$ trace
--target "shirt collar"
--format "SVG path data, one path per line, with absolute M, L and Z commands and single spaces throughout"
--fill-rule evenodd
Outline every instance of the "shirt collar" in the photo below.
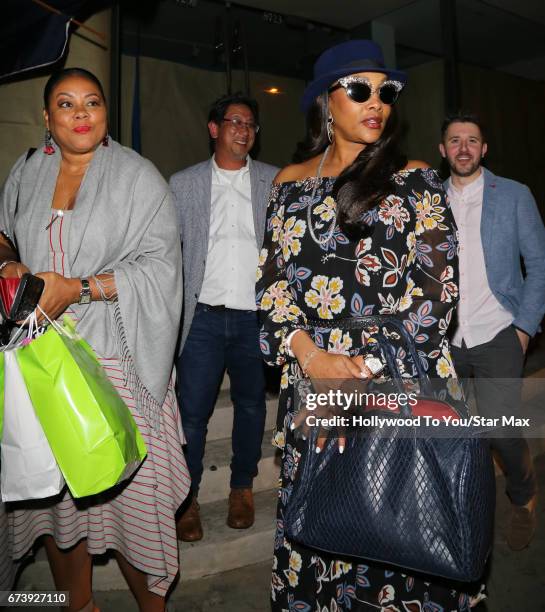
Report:
M 252 162 L 251 157 L 248 155 L 246 158 L 246 165 L 239 169 L 240 170 L 232 171 L 227 170 L 227 172 L 231 172 L 239 174 L 243 176 L 250 171 L 250 167 Z M 212 164 L 213 168 L 216 173 L 221 173 L 221 171 L 226 171 L 226 170 L 218 166 L 215 160 L 215 156 L 213 154 L 212 158 Z
M 484 187 L 484 174 L 481 168 L 480 175 L 475 180 L 459 189 L 455 187 L 452 181 L 452 177 L 449 177 L 448 182 L 448 186 L 447 191 L 454 195 L 457 199 L 463 196 L 467 199 L 471 200 L 480 194 L 482 194 Z

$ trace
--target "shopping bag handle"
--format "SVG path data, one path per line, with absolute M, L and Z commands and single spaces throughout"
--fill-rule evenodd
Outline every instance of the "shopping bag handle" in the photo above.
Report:
M 30 339 L 35 334 L 39 327 L 37 321 L 37 317 L 36 310 L 33 310 L 27 317 L 19 327 L 17 331 L 7 344 L 5 346 L 0 348 L 0 351 L 5 351 L 10 350 L 19 344 L 24 339 L 21 332 L 25 332 L 25 327 L 28 323 L 28 328 L 26 331 L 26 338 Z
M 42 309 L 40 305 L 37 305 L 37 308 L 43 316 L 58 333 L 67 337 L 71 339 L 77 339 L 77 334 L 72 334 L 67 330 L 65 326 L 61 325 L 57 320 L 51 319 L 47 313 Z
M 47 313 L 38 304 L 36 309 L 29 314 L 19 327 L 16 332 L 10 340 L 5 346 L 0 347 L 0 353 L 18 347 L 26 339 L 32 339 L 37 333 L 41 326 L 38 323 L 38 310 L 50 325 L 60 334 L 73 340 L 78 339 L 77 334 L 70 333 L 70 331 L 64 326 L 58 323 L 58 321 L 51 319 Z M 26 330 L 26 334 L 23 338 L 23 334 Z M 28 329 L 25 329 L 27 325 L 28 323 Z

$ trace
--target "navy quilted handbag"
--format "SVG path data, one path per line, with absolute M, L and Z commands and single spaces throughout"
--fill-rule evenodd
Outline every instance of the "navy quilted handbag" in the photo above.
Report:
M 361 435 L 347 437 L 344 454 L 338 453 L 337 439 L 328 439 L 321 453 L 314 453 L 318 431 L 314 427 L 303 452 L 284 518 L 284 526 L 288 538 L 314 549 L 340 556 L 349 556 L 381 562 L 416 572 L 468 582 L 481 578 L 492 543 L 495 500 L 495 480 L 492 460 L 486 440 L 475 437 L 407 437 L 394 425 L 388 431 L 368 429 Z M 393 354 L 393 346 L 382 330 L 394 328 L 403 341 L 418 372 L 421 391 L 426 392 L 429 381 L 416 352 L 412 339 L 401 323 L 392 317 L 371 316 L 316 323 L 315 328 L 363 329 L 376 325 L 380 330 L 376 337 L 392 378 L 403 385 Z M 404 416 L 410 416 L 411 406 L 404 407 Z

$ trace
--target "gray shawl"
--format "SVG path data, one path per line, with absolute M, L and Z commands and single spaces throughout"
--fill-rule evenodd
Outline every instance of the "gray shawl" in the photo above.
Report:
M 135 397 L 139 411 L 154 428 L 158 428 L 159 416 L 171 374 L 182 304 L 182 275 L 181 252 L 176 215 L 167 185 L 152 163 L 114 141 L 110 141 L 110 146 L 97 148 L 81 185 L 72 215 L 72 222 L 65 250 L 70 276 L 87 277 L 107 271 L 114 272 L 118 295 L 118 301 L 109 306 L 102 302 L 93 302 L 87 306 L 73 305 L 79 320 L 78 331 L 101 357 L 120 357 L 127 384 Z M 0 196 L 0 227 L 16 240 L 21 260 L 34 272 L 48 270 L 48 231 L 44 230 L 51 218 L 51 205 L 60 163 L 60 152 L 47 156 L 40 148 L 27 162 L 22 155 L 11 171 Z M 16 215 L 17 192 L 19 198 Z

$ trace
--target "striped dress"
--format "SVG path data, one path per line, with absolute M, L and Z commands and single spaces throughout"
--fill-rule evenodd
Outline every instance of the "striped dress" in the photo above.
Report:
M 139 414 L 131 390 L 124 385 L 120 361 L 117 356 L 99 357 L 99 360 L 133 416 L 146 444 L 148 455 L 134 477 L 126 484 L 96 496 L 74 500 L 66 489 L 58 497 L 32 502 L 21 502 L 14 504 L 0 504 L 0 590 L 9 589 L 18 564 L 28 553 L 37 538 L 46 534 L 52 535 L 60 548 L 67 549 L 86 537 L 89 554 L 101 554 L 111 549 L 120 552 L 130 564 L 147 574 L 149 590 L 164 597 L 179 570 L 177 541 L 174 514 L 189 492 L 190 479 L 182 449 L 185 442 L 172 379 L 163 406 L 159 431 L 154 431 Z M 50 246 L 50 270 L 66 276 L 70 276 L 63 243 L 68 235 L 71 217 L 69 210 L 64 216 L 55 220 L 49 228 Z

